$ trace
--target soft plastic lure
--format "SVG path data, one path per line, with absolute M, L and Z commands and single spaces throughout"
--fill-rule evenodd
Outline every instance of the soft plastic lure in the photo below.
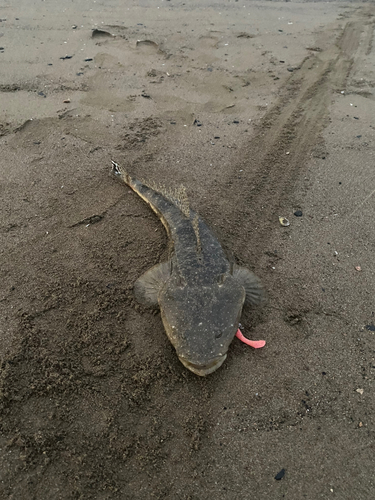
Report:
M 237 338 L 244 343 L 256 349 L 264 347 L 266 343 L 266 341 L 262 340 L 255 341 L 247 339 L 242 333 L 240 330 L 241 329 L 238 329 L 236 335 Z

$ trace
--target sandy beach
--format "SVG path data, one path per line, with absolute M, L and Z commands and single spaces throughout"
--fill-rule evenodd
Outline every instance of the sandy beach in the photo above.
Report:
M 375 7 L 374 2 L 157 0 L 94 1 L 18 0 L 0 5 L 0 498 L 15 500 L 143 500 L 154 499 L 183 500 L 370 499 L 374 498 L 375 374 L 375 305 L 374 298 L 375 204 Z M 254 350 L 234 338 L 223 367 L 207 377 L 197 377 L 182 365 L 165 333 L 159 312 L 138 304 L 133 297 L 133 284 L 148 268 L 168 258 L 168 237 L 159 219 L 137 195 L 111 176 L 111 159 L 116 161 L 135 177 L 174 188 L 185 185 L 191 207 L 211 226 L 231 260 L 254 271 L 264 285 L 268 299 L 262 308 L 245 307 L 240 321 L 247 338 L 267 340 L 265 348 Z M 290 221 L 288 226 L 280 225 L 280 216 Z

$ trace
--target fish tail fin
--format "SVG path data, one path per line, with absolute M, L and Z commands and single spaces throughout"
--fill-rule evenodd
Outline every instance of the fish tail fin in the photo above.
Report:
M 112 160 L 112 173 L 117 177 L 121 178 L 127 185 L 131 185 L 132 178 L 130 176 L 119 164 Z
M 148 202 L 150 202 L 149 195 L 144 193 L 144 188 L 147 188 L 162 196 L 167 200 L 174 204 L 182 213 L 187 219 L 190 219 L 191 212 L 188 197 L 186 192 L 186 188 L 182 185 L 176 189 L 167 188 L 164 184 L 159 184 L 141 179 L 139 180 L 133 178 L 127 173 L 125 169 L 116 162 L 112 160 L 112 172 L 114 176 L 120 179 L 144 199 Z M 196 231 L 198 244 L 200 244 L 198 240 L 199 236 L 199 232 Z

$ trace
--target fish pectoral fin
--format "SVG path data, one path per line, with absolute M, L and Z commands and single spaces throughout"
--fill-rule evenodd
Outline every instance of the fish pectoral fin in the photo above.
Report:
M 161 263 L 154 266 L 143 274 L 135 283 L 133 290 L 135 297 L 137 301 L 147 306 L 154 307 L 158 306 L 158 294 L 162 286 L 169 278 L 171 274 L 171 261 L 166 261 L 168 262 Z
M 246 295 L 245 302 L 247 304 L 253 305 L 257 305 L 261 303 L 265 299 L 265 295 L 264 290 L 259 280 L 251 271 L 246 268 L 238 266 L 234 266 L 233 271 L 233 276 L 240 285 L 242 285 L 245 290 Z

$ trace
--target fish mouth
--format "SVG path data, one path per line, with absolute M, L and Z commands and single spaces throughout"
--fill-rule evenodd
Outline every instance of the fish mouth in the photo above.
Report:
M 192 363 L 186 359 L 179 357 L 180 360 L 184 366 L 197 375 L 202 376 L 206 376 L 212 373 L 218 369 L 222 365 L 226 358 L 228 354 L 225 354 L 205 364 L 198 364 Z

